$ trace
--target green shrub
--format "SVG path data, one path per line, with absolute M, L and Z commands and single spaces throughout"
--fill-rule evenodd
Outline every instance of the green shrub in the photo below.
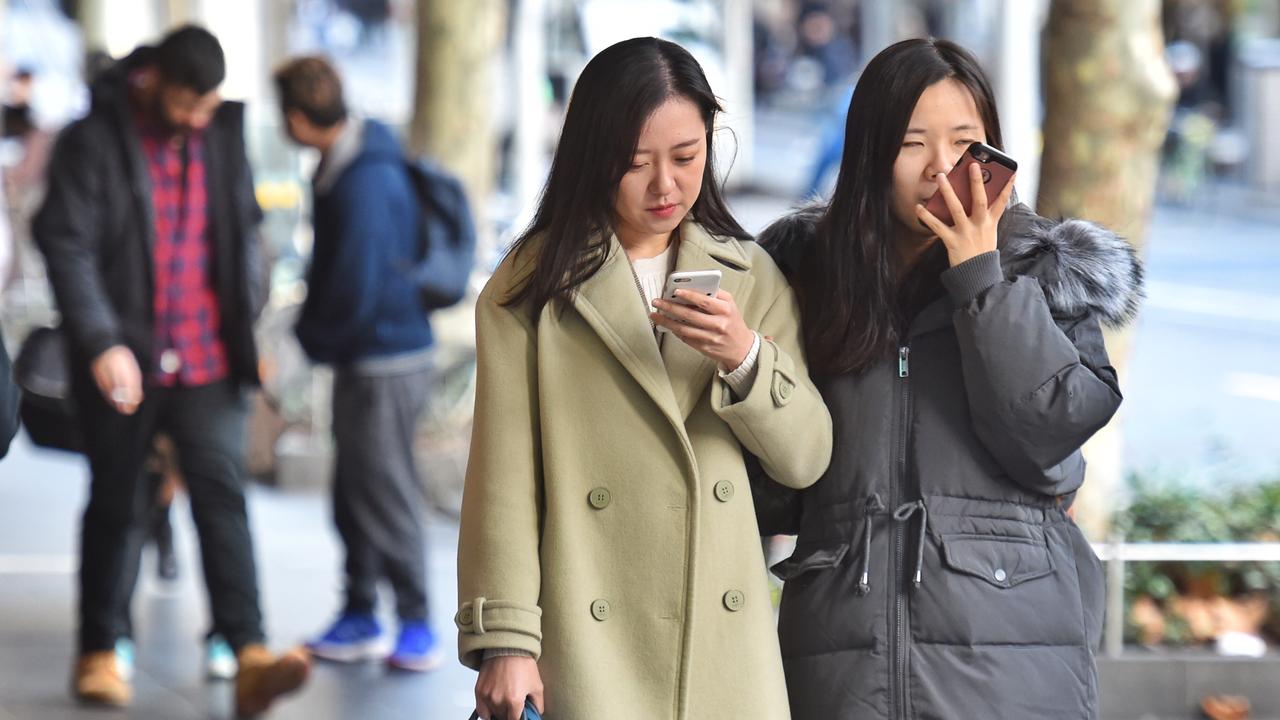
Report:
M 1130 477 L 1131 500 L 1128 507 L 1116 515 L 1116 527 L 1128 542 L 1280 542 L 1280 477 L 1251 483 L 1220 483 L 1208 487 L 1166 477 L 1135 475 Z M 1267 598 L 1271 610 L 1264 631 L 1272 642 L 1280 641 L 1280 563 L 1232 562 L 1223 563 L 1193 562 L 1131 562 L 1126 565 L 1126 639 L 1131 642 L 1138 640 L 1138 629 L 1132 618 L 1133 603 L 1143 596 L 1153 599 L 1165 615 L 1164 643 L 1177 645 L 1195 642 L 1187 622 L 1170 608 L 1175 597 L 1218 595 L 1233 598 L 1261 594 Z

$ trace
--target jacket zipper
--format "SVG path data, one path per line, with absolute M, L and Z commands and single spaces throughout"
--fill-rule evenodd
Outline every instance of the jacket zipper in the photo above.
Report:
M 906 647 L 908 635 L 905 589 L 905 583 L 901 575 L 905 554 L 905 523 L 894 523 L 894 541 L 893 584 L 894 602 L 893 615 L 894 633 L 890 653 L 894 668 L 895 687 L 892 697 L 897 710 L 890 715 L 896 718 L 907 718 L 907 694 L 906 685 L 907 663 Z M 893 507 L 897 507 L 904 502 L 906 474 L 907 439 L 909 430 L 910 374 L 909 360 L 910 348 L 906 345 L 899 347 L 897 369 L 900 382 L 897 455 L 896 460 Z

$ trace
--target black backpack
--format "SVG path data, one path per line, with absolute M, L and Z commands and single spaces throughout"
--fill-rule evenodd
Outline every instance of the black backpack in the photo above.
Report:
M 406 167 L 422 213 L 419 231 L 419 259 L 408 271 L 412 281 L 419 289 L 423 308 L 429 311 L 453 306 L 465 296 L 474 261 L 476 242 L 475 228 L 464 188 L 457 178 L 428 159 L 406 159 Z

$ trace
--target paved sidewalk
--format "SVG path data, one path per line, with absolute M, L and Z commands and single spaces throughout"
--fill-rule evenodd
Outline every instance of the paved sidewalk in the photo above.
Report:
M 135 705 L 129 710 L 116 712 L 76 707 L 67 690 L 73 650 L 77 520 L 85 498 L 88 471 L 77 457 L 36 451 L 22 438 L 0 468 L 0 720 L 65 720 L 119 718 L 178 720 L 234 717 L 230 682 L 206 682 L 202 676 L 202 639 L 208 617 L 194 530 L 185 501 L 173 506 L 182 577 L 171 588 L 156 582 L 151 553 L 147 554 L 134 606 L 138 649 Z M 447 645 L 445 667 L 429 675 L 391 673 L 379 664 L 345 666 L 318 663 L 310 685 L 300 694 L 279 704 L 267 717 L 280 720 L 388 720 L 465 719 L 472 708 L 473 673 L 457 663 L 451 617 L 455 602 L 456 524 L 434 517 L 429 530 L 431 599 L 435 622 Z M 340 586 L 337 537 L 331 528 L 328 498 L 323 493 L 287 493 L 255 486 L 249 498 L 269 641 L 278 650 L 306 639 L 333 618 Z

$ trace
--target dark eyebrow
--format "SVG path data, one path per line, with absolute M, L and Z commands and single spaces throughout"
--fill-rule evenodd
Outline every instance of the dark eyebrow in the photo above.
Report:
M 973 131 L 979 130 L 978 129 L 977 125 L 967 124 L 962 124 L 952 128 L 950 132 Z M 926 134 L 926 130 L 922 128 L 909 128 L 906 132 L 906 134 Z
M 680 143 L 672 147 L 671 150 L 678 150 L 687 148 L 695 145 L 700 142 L 702 138 L 693 138 L 693 139 Z M 635 155 L 646 154 L 651 154 L 653 151 L 645 149 L 637 149 Z

